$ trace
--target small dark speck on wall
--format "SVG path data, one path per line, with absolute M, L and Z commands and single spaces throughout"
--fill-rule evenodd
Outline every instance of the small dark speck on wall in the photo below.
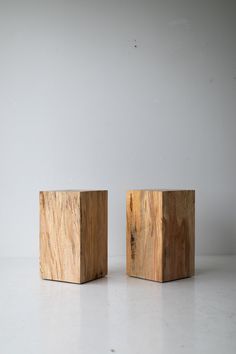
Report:
M 135 48 L 139 47 L 137 45 L 137 42 L 135 38 L 134 40 L 133 47 Z
M 114 352 L 115 352 L 115 349 L 112 349 L 109 351 Z

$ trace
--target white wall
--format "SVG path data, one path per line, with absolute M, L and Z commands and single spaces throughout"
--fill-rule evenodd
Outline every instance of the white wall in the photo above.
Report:
M 105 0 L 50 1 L 0 0 L 0 197 L 0 256 L 38 256 L 38 191 L 50 189 L 109 188 L 109 239 L 111 255 L 125 254 L 125 191 L 130 188 L 195 188 L 197 194 L 196 225 L 197 253 L 236 253 L 236 156 L 236 1 L 178 0 L 167 1 Z

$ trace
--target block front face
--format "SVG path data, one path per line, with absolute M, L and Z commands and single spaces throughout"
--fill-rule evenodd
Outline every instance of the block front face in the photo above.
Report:
M 163 193 L 163 277 L 165 281 L 183 278 L 191 276 L 194 274 L 195 234 L 195 191 L 167 191 Z
M 107 199 L 108 195 L 107 191 L 97 191 L 95 192 L 85 192 L 81 193 L 81 282 L 87 281 L 105 276 L 107 273 L 107 205 Z
M 80 283 L 80 192 L 57 191 L 59 192 L 40 192 L 40 268 L 42 278 L 47 279 Z
M 158 191 L 141 191 L 128 191 L 126 197 L 126 211 L 127 223 L 126 236 L 127 274 L 133 276 L 156 281 L 162 281 L 162 224 L 161 220 L 162 214 L 162 193 Z

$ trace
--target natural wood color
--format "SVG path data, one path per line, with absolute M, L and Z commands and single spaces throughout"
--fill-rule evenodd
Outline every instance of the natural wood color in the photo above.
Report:
M 162 282 L 188 277 L 194 275 L 194 254 L 195 232 L 195 191 L 191 190 L 135 190 L 127 192 L 126 199 L 126 213 L 127 221 L 126 236 L 127 274 L 131 276 Z
M 81 212 L 80 217 L 82 218 L 81 223 L 81 234 L 83 235 L 81 238 L 81 282 L 82 282 L 105 276 L 107 273 L 107 192 L 102 192 L 96 193 L 81 193 Z
M 42 278 L 45 279 L 63 281 L 77 283 L 82 283 L 105 276 L 107 272 L 107 191 L 46 191 L 40 193 L 40 269 Z

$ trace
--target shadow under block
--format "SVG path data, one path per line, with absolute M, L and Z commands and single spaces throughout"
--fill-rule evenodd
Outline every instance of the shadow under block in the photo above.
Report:
M 185 278 L 194 275 L 195 243 L 195 191 L 191 190 L 182 190 L 178 191 L 164 190 L 134 190 L 127 192 L 126 199 L 126 215 L 127 219 L 126 232 L 126 255 L 127 259 L 126 266 L 128 275 L 145 279 L 162 282 Z
M 40 268 L 42 279 L 62 281 L 77 283 L 81 283 L 103 277 L 107 274 L 107 207 L 108 191 L 47 191 L 45 192 L 40 192 Z

